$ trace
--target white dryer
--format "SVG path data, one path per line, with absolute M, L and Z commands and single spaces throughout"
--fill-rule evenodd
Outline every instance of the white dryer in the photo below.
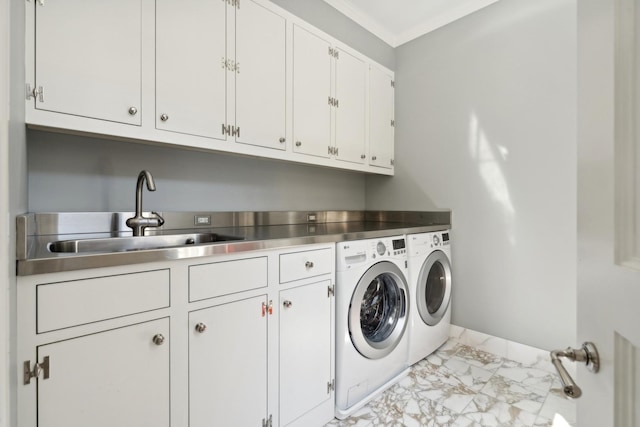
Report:
M 405 236 L 391 237 L 338 243 L 336 249 L 337 264 L 336 273 L 336 409 L 335 414 L 337 418 L 344 419 L 405 376 L 409 370 L 407 362 L 408 353 L 409 289 L 406 277 L 407 267 L 407 253 Z
M 409 256 L 408 264 L 410 287 L 410 298 L 412 302 L 409 331 L 409 355 L 408 364 L 412 365 L 430 354 L 447 341 L 451 323 L 451 292 L 452 288 L 451 265 L 451 251 L 450 230 L 436 232 L 407 235 Z

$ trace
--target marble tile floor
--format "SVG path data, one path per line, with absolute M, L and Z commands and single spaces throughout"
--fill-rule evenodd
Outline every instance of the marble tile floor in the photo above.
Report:
M 488 426 L 567 427 L 576 425 L 576 415 L 575 402 L 565 399 L 561 392 L 561 385 L 550 363 L 541 367 L 539 362 L 534 366 L 516 362 L 451 339 L 434 353 L 413 366 L 409 375 L 347 419 L 341 421 L 336 419 L 324 427 L 343 427 L 348 426 L 363 427 L 374 426 L 481 427 Z

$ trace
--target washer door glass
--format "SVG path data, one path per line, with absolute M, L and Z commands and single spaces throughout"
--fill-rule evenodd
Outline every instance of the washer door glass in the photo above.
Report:
M 354 346 L 364 356 L 371 359 L 381 358 L 392 352 L 402 338 L 407 322 L 407 288 L 403 273 L 396 265 L 390 262 L 384 261 L 374 265 L 363 275 L 355 289 L 351 302 L 349 317 L 349 330 Z
M 451 269 L 449 260 L 445 253 L 441 251 L 434 251 L 427 259 L 423 265 L 419 276 L 417 294 L 418 312 L 425 323 L 432 326 L 437 324 L 444 316 L 449 305 L 451 288 Z

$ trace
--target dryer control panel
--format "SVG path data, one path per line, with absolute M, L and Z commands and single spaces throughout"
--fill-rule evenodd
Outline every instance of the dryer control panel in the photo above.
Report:
M 410 256 L 422 255 L 426 253 L 430 253 L 432 250 L 437 249 L 446 250 L 450 245 L 450 234 L 449 229 L 445 231 L 417 234 L 409 235 L 407 236 Z

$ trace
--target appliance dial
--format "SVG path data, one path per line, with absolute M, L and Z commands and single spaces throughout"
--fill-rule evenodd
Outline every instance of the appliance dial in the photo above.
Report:
M 438 246 L 440 242 L 440 237 L 438 235 L 434 235 L 433 238 L 433 242 L 435 246 Z
M 382 241 L 379 241 L 377 245 L 377 252 L 380 256 L 384 255 L 386 251 L 386 247 Z

